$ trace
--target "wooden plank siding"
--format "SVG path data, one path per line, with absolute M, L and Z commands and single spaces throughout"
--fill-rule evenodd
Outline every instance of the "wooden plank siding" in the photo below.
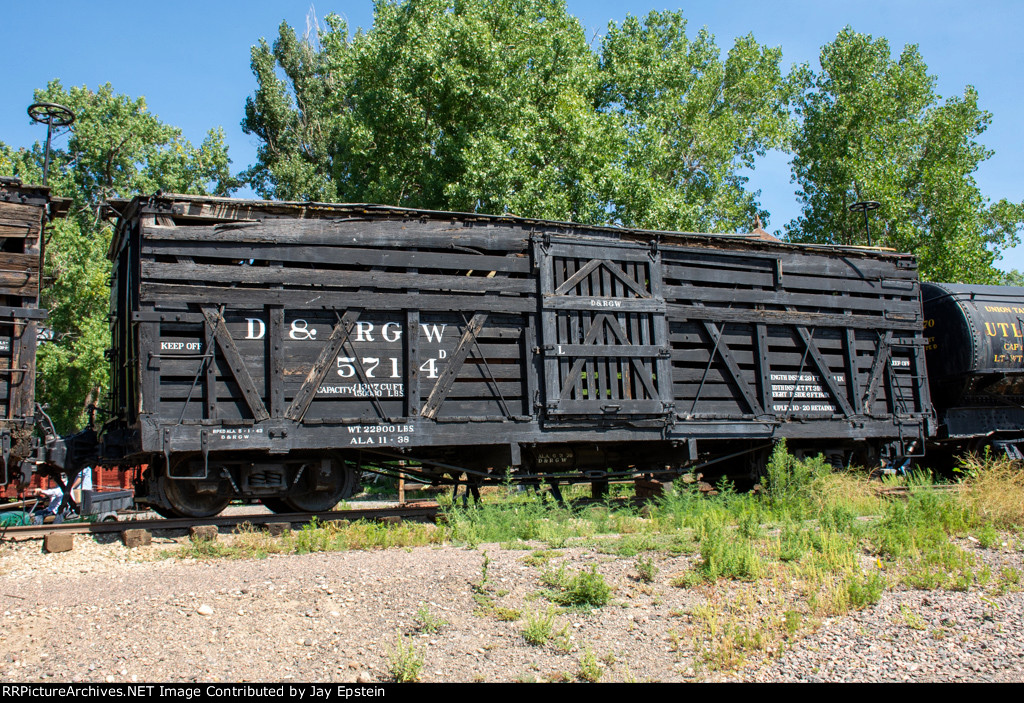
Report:
M 28 456 L 31 450 L 31 433 L 35 415 L 36 359 L 40 325 L 46 317 L 45 311 L 39 309 L 42 235 L 48 218 L 66 214 L 67 202 L 51 199 L 48 188 L 23 184 L 16 179 L 2 178 L 0 182 L 0 443 L 11 450 L 6 462 L 0 460 L 0 483 L 6 483 L 12 476 L 18 461 Z
M 174 437 L 199 436 L 186 427 L 266 427 L 293 448 L 329 448 L 319 427 L 338 426 L 337 449 L 350 439 L 342 430 L 361 423 L 409 427 L 409 448 L 452 441 L 451 423 L 466 423 L 465 443 L 600 441 L 610 436 L 639 440 L 714 436 L 722 420 L 734 422 L 728 436 L 777 437 L 788 434 L 884 438 L 927 432 L 933 414 L 923 379 L 920 290 L 912 257 L 865 249 L 798 246 L 749 238 L 634 231 L 484 215 L 437 213 L 379 206 L 268 202 L 162 195 L 125 202 L 110 254 L 115 263 L 112 317 L 114 412 L 126 428 L 141 427 L 134 452 L 162 452 L 165 435 L 147 428 L 175 427 Z M 252 447 L 272 446 L 263 434 Z

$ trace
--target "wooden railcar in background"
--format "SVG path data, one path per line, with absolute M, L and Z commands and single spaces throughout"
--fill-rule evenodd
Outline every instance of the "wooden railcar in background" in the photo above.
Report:
M 0 181 L 0 487 L 17 478 L 28 481 L 30 473 L 19 471 L 19 464 L 33 453 L 33 429 L 36 419 L 35 393 L 37 344 L 47 312 L 39 308 L 39 298 L 45 226 L 49 220 L 67 214 L 71 201 L 51 197 L 48 187 L 23 184 L 18 178 L 2 177 Z
M 711 465 L 733 474 L 757 475 L 774 440 L 785 437 L 796 451 L 824 453 L 838 463 L 920 454 L 935 421 L 925 375 L 920 289 L 914 257 L 868 249 L 793 245 L 749 235 L 710 235 L 630 230 L 500 216 L 424 211 L 372 205 L 273 202 L 161 194 L 112 204 L 120 216 L 109 254 L 114 263 L 111 320 L 112 396 L 101 452 L 107 461 L 142 470 L 136 497 L 170 515 L 216 514 L 231 499 L 260 499 L 273 509 L 326 509 L 355 488 L 361 471 L 403 472 L 439 482 L 464 474 L 472 481 L 568 482 L 665 475 Z

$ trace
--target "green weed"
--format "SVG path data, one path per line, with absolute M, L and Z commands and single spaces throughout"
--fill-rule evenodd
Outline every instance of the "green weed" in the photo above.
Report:
M 449 624 L 448 621 L 444 620 L 433 615 L 424 603 L 417 612 L 416 619 L 419 624 L 417 629 L 421 632 L 428 633 L 437 633 L 444 627 Z
M 530 566 L 545 566 L 551 559 L 562 555 L 562 552 L 555 550 L 534 550 L 528 555 L 521 558 L 522 562 Z
M 922 630 L 926 629 L 926 624 L 923 618 L 917 613 L 913 611 L 904 604 L 900 604 L 900 610 L 904 620 L 908 627 L 915 630 Z
M 726 534 L 726 529 L 712 521 L 707 521 L 701 526 L 700 547 L 701 560 L 697 566 L 697 572 L 703 580 L 710 582 L 723 578 L 738 580 L 755 580 L 765 574 L 766 566 L 754 545 L 746 540 L 738 539 L 736 534 Z
M 617 540 L 602 540 L 597 546 L 598 552 L 630 557 L 645 551 L 655 551 L 661 548 L 661 542 L 654 536 L 650 534 L 632 534 Z
M 559 651 L 563 653 L 569 653 L 574 647 L 570 631 L 570 625 L 566 623 L 553 634 L 553 646 Z
M 562 565 L 556 570 L 549 570 L 543 573 L 541 579 L 543 583 L 551 588 L 545 595 L 550 600 L 563 606 L 580 607 L 600 607 L 605 605 L 609 602 L 611 595 L 611 589 L 604 580 L 603 576 L 597 572 L 596 566 L 592 566 L 589 571 L 585 570 L 569 574 Z
M 818 478 L 830 473 L 831 469 L 820 456 L 813 459 L 799 460 L 788 453 L 785 440 L 781 440 L 775 445 L 767 466 L 767 475 L 765 482 L 767 493 L 771 501 L 776 507 L 803 508 L 806 503 L 812 487 Z
M 517 609 L 510 608 L 502 606 L 497 606 L 492 609 L 492 614 L 498 621 L 513 622 L 519 620 L 522 616 L 522 611 Z
M 791 562 L 798 561 L 813 548 L 813 539 L 812 532 L 792 522 L 787 522 L 782 527 L 780 531 L 778 555 L 779 559 L 785 562 Z
M 905 570 L 902 576 L 903 583 L 909 587 L 922 590 L 932 590 L 941 588 L 959 591 L 967 591 L 974 579 L 973 569 L 974 558 L 962 549 L 947 541 L 923 541 L 905 556 L 901 563 Z
M 796 635 L 800 628 L 802 617 L 798 611 L 790 610 L 786 610 L 783 615 L 783 623 L 788 636 L 791 640 Z
M 985 524 L 979 529 L 975 531 L 975 536 L 978 541 L 979 546 L 984 549 L 991 549 L 1001 544 L 1002 540 L 998 532 L 992 524 Z
M 849 604 L 854 609 L 858 610 L 877 603 L 880 599 L 886 585 L 884 577 L 877 571 L 866 575 L 850 577 L 846 583 Z
M 1020 586 L 1022 581 L 1021 576 L 1021 571 L 1012 567 L 1001 567 L 1000 572 L 1000 579 L 1010 590 L 1020 590 Z
M 749 540 L 762 538 L 763 532 L 761 526 L 761 516 L 759 511 L 755 509 L 744 509 L 740 511 L 737 520 L 738 532 L 744 538 Z
M 646 583 L 653 582 L 659 570 L 655 565 L 652 558 L 648 557 L 640 557 L 633 563 L 638 573 L 638 579 Z
M 423 654 L 416 649 L 411 641 L 400 635 L 394 647 L 388 649 L 388 661 L 389 671 L 394 681 L 401 683 L 414 682 L 419 680 L 424 663 Z
M 544 612 L 535 612 L 526 614 L 525 624 L 522 631 L 523 638 L 529 644 L 535 646 L 544 646 L 551 639 L 555 618 L 554 613 L 550 608 Z
M 603 673 L 603 671 L 593 650 L 588 647 L 579 661 L 579 678 L 588 682 L 595 683 L 599 681 Z

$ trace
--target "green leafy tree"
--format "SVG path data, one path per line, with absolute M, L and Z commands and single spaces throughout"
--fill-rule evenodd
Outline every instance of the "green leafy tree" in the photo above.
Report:
M 781 49 L 761 47 L 751 34 L 736 40 L 724 61 L 712 35 L 704 27 L 691 40 L 686 33 L 686 22 L 680 12 L 652 12 L 642 21 L 630 16 L 619 27 L 612 23 L 600 49 L 604 91 L 601 110 L 618 117 L 622 126 L 620 152 L 610 196 L 616 218 L 625 225 L 694 231 L 740 231 L 753 225 L 758 215 L 766 220 L 768 215 L 756 202 L 757 192 L 748 192 L 742 170 L 754 167 L 756 157 L 786 145 L 790 132 L 789 101 L 805 78 L 799 71 L 785 78 L 780 71 Z
M 973 175 L 979 164 L 993 154 L 977 141 L 991 120 L 991 114 L 979 108 L 977 92 L 969 85 L 961 96 L 942 101 L 935 91 L 935 83 L 916 46 L 907 45 L 897 60 L 893 60 L 888 42 L 846 28 L 820 53 L 821 71 L 801 100 L 797 111 L 803 123 L 792 142 L 794 178 L 799 185 L 804 214 L 785 228 L 794 241 L 867 245 L 863 215 L 849 212 L 849 204 L 870 199 L 882 204 L 870 217 L 872 244 L 916 253 L 924 279 L 958 282 L 1001 283 L 1006 277 L 993 266 L 1001 250 L 1016 244 L 1024 221 L 1024 205 L 1003 200 L 991 205 L 982 195 Z
M 104 219 L 102 204 L 107 199 L 163 190 L 172 192 L 227 194 L 234 185 L 221 130 L 212 130 L 199 148 L 184 139 L 179 129 L 166 125 L 147 110 L 144 99 L 116 95 L 109 83 L 94 91 L 84 87 L 65 88 L 56 80 L 35 94 L 35 101 L 62 103 L 74 112 L 76 120 L 69 136 L 57 140 L 52 150 L 49 183 L 55 195 L 73 200 L 69 218 L 52 223 L 47 246 L 41 304 L 48 309 L 52 340 L 39 345 L 37 400 L 46 403 L 59 431 L 68 432 L 83 425 L 87 403 L 91 400 L 99 405 L 108 383 L 108 368 L 103 353 L 110 343 L 107 323 L 110 265 L 106 257 L 112 233 L 111 223 Z M 14 149 L 0 142 L 0 175 L 16 175 L 29 184 L 42 182 L 43 149 L 39 142 L 29 149 Z
M 259 87 L 247 104 L 244 128 L 261 139 L 258 163 L 246 174 L 254 188 L 266 197 L 374 202 L 430 208 L 487 212 L 657 228 L 732 229 L 751 226 L 760 210 L 739 173 L 767 149 L 785 144 L 789 126 L 786 102 L 795 87 L 779 73 L 780 50 L 762 48 L 750 37 L 740 38 L 724 60 L 707 31 L 689 41 L 680 13 L 653 13 L 642 23 L 631 17 L 620 27 L 612 25 L 598 55 L 589 46 L 578 21 L 568 13 L 563 0 L 412 0 L 376 3 L 373 29 L 350 36 L 345 22 L 331 15 L 317 35 L 301 38 L 285 23 L 272 47 L 264 40 L 252 50 L 252 65 Z
M 614 122 L 593 109 L 599 86 L 596 59 L 577 20 L 567 13 L 562 0 L 415 0 L 402 3 L 376 2 L 373 29 L 350 36 L 343 20 L 331 15 L 317 37 L 301 38 L 285 23 L 272 47 L 264 40 L 252 50 L 252 66 L 260 87 L 247 102 L 244 129 L 262 139 L 257 163 L 247 174 L 254 188 L 266 197 L 376 202 L 430 208 L 513 213 L 530 216 L 599 221 L 605 218 L 606 205 L 597 194 L 614 144 Z

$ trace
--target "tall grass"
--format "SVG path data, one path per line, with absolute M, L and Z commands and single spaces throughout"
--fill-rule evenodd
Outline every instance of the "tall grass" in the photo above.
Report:
M 599 521 L 587 519 L 586 513 L 579 514 L 570 507 L 556 504 L 538 494 L 502 489 L 500 502 L 482 504 L 463 509 L 454 504 L 445 508 L 443 520 L 447 525 L 450 538 L 457 542 L 473 545 L 488 542 L 527 541 L 539 541 L 555 543 L 574 537 L 588 537 L 603 531 L 612 531 L 610 524 L 602 526 Z
M 960 547 L 957 539 L 973 535 L 982 549 L 1003 543 L 1005 531 L 1024 528 L 1024 469 L 1004 459 L 968 458 L 963 465 L 963 479 L 953 490 L 933 491 L 931 474 L 897 481 L 908 490 L 901 500 L 882 496 L 864 472 L 836 471 L 820 457 L 796 459 L 780 441 L 767 464 L 764 494 L 737 493 L 729 482 L 719 482 L 717 496 L 704 496 L 696 482 L 679 482 L 671 492 L 639 510 L 634 503 L 574 504 L 571 490 L 565 506 L 534 493 L 503 487 L 489 492 L 483 504 L 465 509 L 452 504 L 445 507 L 438 524 L 314 523 L 275 539 L 252 527 L 244 528 L 230 540 L 184 545 L 173 555 L 199 558 L 258 557 L 275 553 L 297 553 L 454 543 L 474 546 L 493 542 L 534 550 L 522 562 L 539 570 L 548 569 L 550 599 L 559 605 L 593 607 L 607 603 L 612 591 L 596 571 L 558 572 L 549 566 L 550 550 L 575 545 L 634 560 L 642 580 L 650 582 L 655 574 L 650 553 L 697 554 L 691 569 L 669 581 L 683 587 L 722 580 L 755 581 L 773 577 L 794 585 L 817 604 L 809 610 L 823 615 L 871 603 L 883 587 L 881 577 L 865 576 L 864 565 L 876 563 L 886 576 L 884 583 L 924 589 L 985 587 L 986 580 L 969 551 Z
M 712 581 L 722 578 L 737 580 L 754 580 L 766 573 L 766 566 L 760 555 L 756 545 L 741 534 L 727 534 L 725 527 L 712 519 L 708 519 L 699 527 L 700 551 L 701 558 L 696 571 L 703 580 Z
M 959 501 L 969 513 L 971 520 L 977 524 L 988 524 L 1005 529 L 1024 526 L 1024 469 L 1017 463 L 1002 457 L 994 459 L 970 455 L 962 460 L 960 469 L 964 477 L 959 487 Z

